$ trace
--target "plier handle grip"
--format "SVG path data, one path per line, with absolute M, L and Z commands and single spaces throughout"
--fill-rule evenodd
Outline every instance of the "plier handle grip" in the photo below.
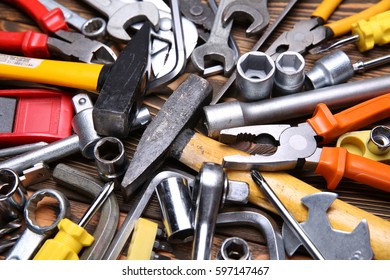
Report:
M 325 104 L 319 104 L 312 118 L 296 126 L 282 125 L 269 125 L 242 127 L 222 130 L 220 134 L 220 141 L 227 143 L 246 135 L 246 140 L 262 136 L 272 137 L 278 145 L 276 152 L 271 155 L 253 155 L 249 156 L 235 155 L 224 157 L 224 167 L 233 169 L 244 170 L 257 169 L 261 171 L 274 171 L 300 168 L 310 170 L 325 177 L 329 189 L 335 189 L 340 181 L 344 177 L 366 184 L 385 191 L 390 191 L 390 166 L 361 156 L 350 153 L 344 148 L 338 147 L 317 147 L 335 140 L 339 136 L 349 131 L 358 129 L 383 119 L 390 117 L 390 93 L 372 99 L 333 115 Z M 256 130 L 256 134 L 251 133 Z

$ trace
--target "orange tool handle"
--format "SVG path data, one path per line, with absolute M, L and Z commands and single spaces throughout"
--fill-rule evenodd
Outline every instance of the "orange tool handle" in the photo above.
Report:
M 327 143 L 335 139 L 339 136 L 349 131 L 356 130 L 375 122 L 390 117 L 390 93 L 368 100 L 341 112 L 335 115 L 333 115 L 327 106 L 322 103 L 317 105 L 316 109 L 312 118 L 307 120 L 307 121 L 312 127 L 318 135 L 322 137 L 321 143 Z
M 357 155 L 350 153 L 344 148 L 339 147 L 335 148 L 329 147 L 323 147 L 319 163 L 315 171 L 315 173 L 322 175 L 326 180 L 328 189 L 334 190 L 337 186 L 343 177 L 354 180 L 387 192 L 390 192 L 390 165 L 382 163 Z
M 318 17 L 322 19 L 325 23 L 328 19 L 343 0 L 323 0 L 321 3 L 312 14 L 311 16 L 314 17 Z
M 352 24 L 360 20 L 368 20 L 369 18 L 378 14 L 386 11 L 390 9 L 390 0 L 382 0 L 380 2 L 361 12 L 348 17 L 341 20 L 330 23 L 325 25 L 327 27 L 332 31 L 333 35 L 333 37 L 338 37 L 345 34 L 349 33 L 351 30 Z

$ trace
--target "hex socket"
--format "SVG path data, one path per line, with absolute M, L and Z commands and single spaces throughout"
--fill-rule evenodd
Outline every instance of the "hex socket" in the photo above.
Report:
M 221 246 L 221 247 L 216 256 L 216 259 L 221 260 L 250 260 L 251 258 L 251 254 L 248 243 L 243 239 L 239 237 L 231 237 L 226 239 L 225 239 Z
M 386 154 L 389 152 L 390 148 L 390 127 L 380 125 L 373 128 L 370 133 L 370 138 L 367 145 L 368 149 L 373 153 L 379 155 Z
M 275 64 L 271 57 L 262 52 L 257 51 L 253 51 L 245 54 L 240 57 L 237 63 L 236 71 L 237 75 L 236 79 L 237 93 L 237 99 L 244 101 L 254 101 L 268 98 L 271 92 L 273 85 L 275 69 Z

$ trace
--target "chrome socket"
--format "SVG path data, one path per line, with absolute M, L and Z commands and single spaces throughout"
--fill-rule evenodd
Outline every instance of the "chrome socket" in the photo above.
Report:
M 370 139 L 368 142 L 367 146 L 369 150 L 373 153 L 378 155 L 382 155 L 388 153 L 390 149 L 390 128 L 387 126 L 376 126 L 371 130 L 370 135 Z
M 239 237 L 231 237 L 226 239 L 225 239 L 221 246 L 221 247 L 216 256 L 217 261 L 218 260 L 250 260 L 251 258 L 251 254 L 249 246 L 247 242 L 243 239 Z

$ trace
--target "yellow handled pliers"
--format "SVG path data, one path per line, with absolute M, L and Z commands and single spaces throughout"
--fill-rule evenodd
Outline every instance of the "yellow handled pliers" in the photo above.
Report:
M 291 30 L 283 32 L 265 52 L 275 60 L 279 54 L 285 51 L 294 51 L 303 54 L 316 45 L 330 38 L 343 35 L 351 31 L 351 25 L 356 22 L 363 19 L 367 19 L 375 15 L 390 9 L 390 0 L 383 0 L 363 11 L 341 20 L 324 25 L 328 19 L 340 4 L 343 0 L 323 0 L 317 8 L 312 14 L 310 20 L 304 20 L 297 22 Z

